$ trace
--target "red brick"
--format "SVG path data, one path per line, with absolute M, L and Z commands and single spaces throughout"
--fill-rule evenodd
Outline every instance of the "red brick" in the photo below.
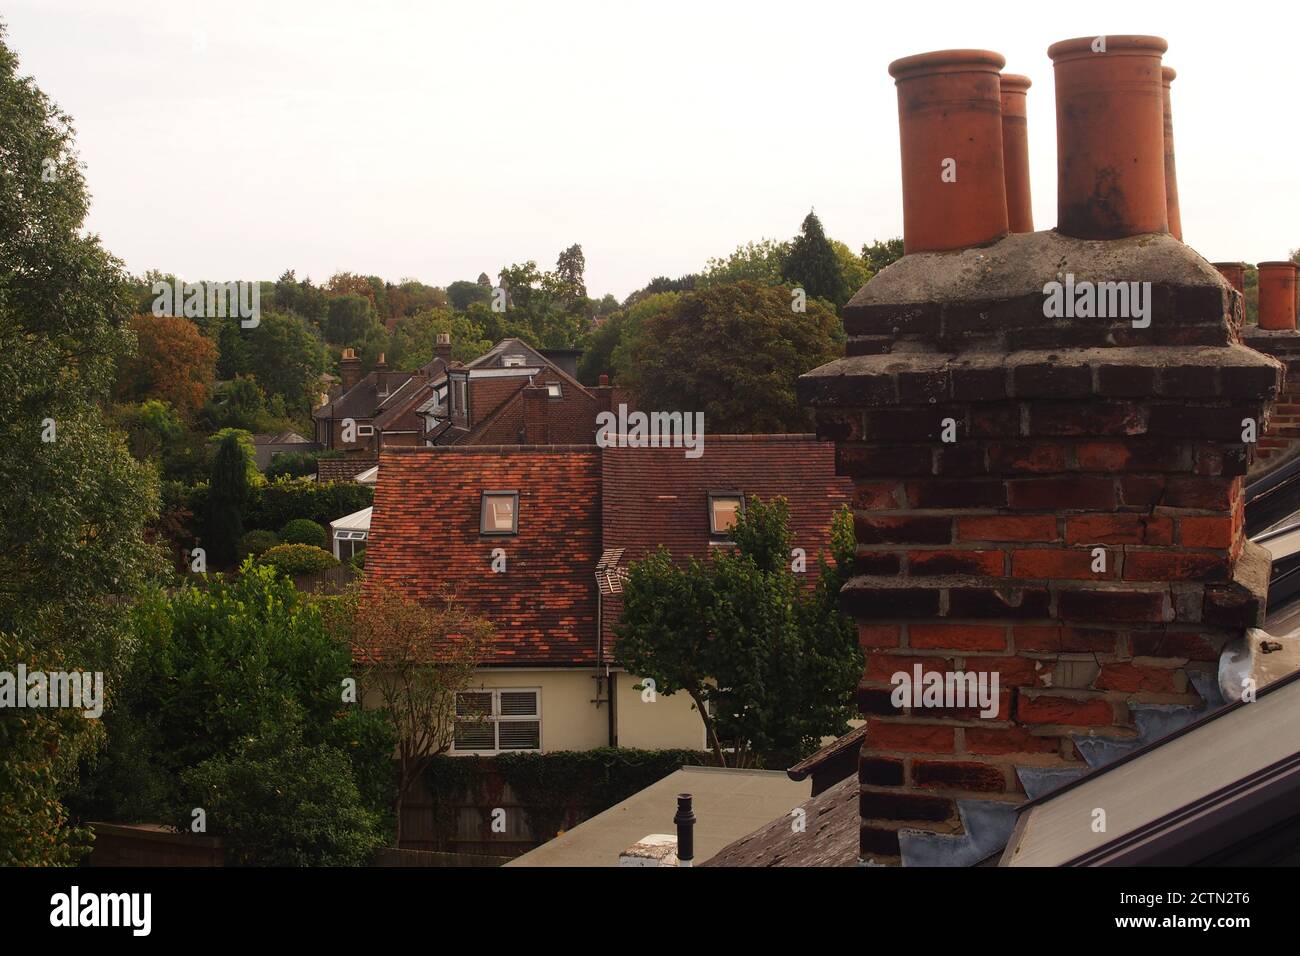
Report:
M 1167 592 L 1085 589 L 1075 590 L 1062 590 L 1057 597 L 1059 617 L 1067 621 L 1104 622 L 1163 623 L 1173 619 L 1173 611 Z
M 1225 636 L 1175 631 L 1135 631 L 1130 634 L 1133 656 L 1162 657 L 1215 662 L 1219 660 L 1222 646 L 1225 642 Z
M 872 750 L 937 753 L 953 753 L 955 746 L 954 727 L 935 724 L 895 723 L 873 718 L 869 720 L 864 746 Z
M 1017 703 L 1017 718 L 1024 724 L 1057 724 L 1077 726 L 1108 726 L 1114 723 L 1115 715 L 1111 704 L 1105 699 L 1080 699 L 1047 695 L 1031 696 L 1021 694 Z
M 1130 692 L 1147 691 L 1162 693 L 1176 693 L 1176 687 L 1174 679 L 1175 673 L 1174 669 L 1145 667 L 1129 663 L 1109 663 L 1103 665 L 1093 685 L 1098 689 Z
M 1232 478 L 1171 478 L 1166 486 L 1163 504 L 1172 507 L 1225 511 L 1229 509 L 1240 479 Z
M 901 628 L 897 625 L 877 625 L 869 624 L 858 621 L 858 640 L 861 647 L 866 649 L 898 647 L 901 643 Z
M 952 541 L 952 519 L 945 517 L 904 515 L 900 516 L 882 516 L 859 513 L 855 515 L 854 524 L 857 542 L 861 544 L 898 543 L 946 544 Z
M 1000 657 L 996 658 L 972 657 L 966 660 L 964 670 L 968 672 L 998 675 L 999 688 L 1021 686 L 1033 686 L 1038 684 L 1044 675 L 1050 673 L 1050 668 L 1040 668 L 1039 662 L 1027 657 Z
M 971 727 L 964 730 L 966 752 L 970 753 L 991 755 L 1017 753 L 1054 753 L 1059 751 L 1059 738 L 1032 735 L 1026 728 L 1012 725 L 998 728 Z
M 1162 503 L 1162 499 L 1165 492 L 1165 478 L 1158 476 L 1123 476 L 1120 483 L 1123 505 L 1150 508 Z
M 1097 572 L 1092 569 L 1095 559 L 1090 550 L 1048 549 L 1027 549 L 1016 551 L 1013 556 L 1012 577 L 1027 579 L 1057 579 L 1110 580 L 1116 577 L 1115 557 L 1107 553 L 1105 571 Z
M 926 794 L 894 791 L 883 791 L 863 790 L 859 795 L 859 814 L 861 819 L 910 820 L 932 822 L 946 821 L 955 814 L 955 804 L 951 800 Z
M 973 720 L 1007 720 L 1011 719 L 1013 688 L 1003 688 L 1000 683 L 995 713 L 987 716 L 979 705 L 960 707 L 925 707 L 922 714 L 929 717 L 968 721 Z
M 1186 444 L 1166 441 L 1113 441 L 1109 442 L 1082 442 L 1075 446 L 1076 462 L 1079 470 L 1113 473 L 1128 471 L 1175 471 L 1186 470 L 1187 464 Z
M 1116 504 L 1114 482 L 1106 478 L 1067 477 L 1063 478 L 1014 479 L 1007 481 L 1007 498 L 1009 507 L 1022 510 L 1083 510 L 1106 511 L 1113 510 Z
M 901 786 L 904 782 L 904 761 L 898 758 L 878 757 L 868 757 L 861 760 L 858 766 L 858 777 L 859 783 L 871 786 Z
M 934 480 L 923 482 L 907 482 L 906 489 L 908 501 L 912 508 L 952 509 L 965 508 L 1001 508 L 1005 502 L 1005 491 L 1001 483 L 996 481 L 944 480 Z
M 1173 544 L 1173 522 L 1171 518 L 1129 513 L 1109 513 L 1068 516 L 1066 520 L 1066 542 L 1070 544 Z
M 908 573 L 915 575 L 977 575 L 1001 577 L 1004 572 L 1003 552 L 984 550 L 928 550 L 908 552 Z
M 1000 515 L 963 517 L 957 518 L 957 539 L 963 541 L 1032 541 L 1049 543 L 1058 539 L 1057 518 L 1053 515 L 1011 516 Z
M 1228 558 L 1222 555 L 1180 551 L 1130 552 L 1126 554 L 1123 576 L 1126 581 L 1188 581 L 1223 580 L 1229 576 Z
M 1185 547 L 1228 548 L 1233 542 L 1233 519 L 1229 517 L 1184 517 L 1179 520 L 1180 532 L 1180 543 Z
M 900 654 L 882 654 L 878 653 L 869 655 L 866 662 L 865 674 L 866 680 L 889 683 L 894 674 L 901 671 L 912 677 L 914 666 L 919 663 L 922 667 L 922 674 L 933 673 L 942 674 L 953 669 L 952 660 L 940 657 L 927 657 L 907 656 Z
M 878 827 L 861 826 L 859 830 L 859 846 L 860 854 L 863 858 L 872 857 L 896 857 L 900 855 L 900 844 L 897 830 Z
M 1000 766 L 969 761 L 932 761 L 918 760 L 913 762 L 912 779 L 916 786 L 984 792 L 1003 792 L 1007 784 L 1005 772 Z
M 1117 404 L 1047 403 L 1030 403 L 1029 431 L 1031 435 L 1066 436 L 1139 435 L 1145 433 L 1149 408 L 1139 405 Z
M 1114 653 L 1117 648 L 1117 632 L 1109 630 L 1097 630 L 1055 626 L 1026 626 L 1013 628 L 1015 650 L 1025 652 L 1072 653 Z
M 1001 625 L 946 624 L 930 624 L 912 623 L 909 628 L 909 643 L 912 648 L 943 649 L 961 651 L 1001 651 L 1006 649 L 1006 627 Z
M 1065 448 L 1061 445 L 1043 442 L 1026 442 L 1024 443 L 993 443 L 988 446 L 988 460 L 990 471 L 995 472 L 1058 473 L 1064 471 L 1066 466 Z
M 853 507 L 857 509 L 876 511 L 897 509 L 902 506 L 902 500 L 897 493 L 901 487 L 896 483 L 888 482 L 860 482 L 855 484 L 852 497 Z

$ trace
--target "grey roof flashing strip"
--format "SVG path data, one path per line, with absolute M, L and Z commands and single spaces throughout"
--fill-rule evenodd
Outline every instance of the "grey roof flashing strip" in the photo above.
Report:
M 967 867 L 976 865 L 1007 843 L 1016 820 L 1016 805 L 1008 802 L 958 799 L 957 804 L 963 830 L 961 834 L 947 834 L 905 829 L 898 833 L 903 866 L 922 866 Z
M 1248 702 L 1238 701 L 1208 711 L 1199 718 L 1190 722 L 1159 739 L 1133 750 L 1063 786 L 1019 805 L 1016 809 L 1017 814 L 1041 804 L 1100 776 L 1108 773 L 1176 739 L 1194 731 L 1243 707 L 1254 705 Z M 1300 670 L 1260 690 L 1257 695 L 1256 701 L 1300 681 Z

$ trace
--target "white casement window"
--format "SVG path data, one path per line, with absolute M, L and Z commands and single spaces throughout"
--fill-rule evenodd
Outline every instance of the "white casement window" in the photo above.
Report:
M 335 557 L 341 562 L 347 562 L 356 554 L 365 551 L 368 534 L 366 531 L 356 530 L 339 530 L 334 532 L 334 543 Z
M 374 432 L 374 428 L 373 425 L 357 425 L 357 435 L 363 437 L 373 436 Z
M 453 737 L 453 752 L 488 754 L 509 751 L 541 750 L 540 688 L 505 688 L 458 692 L 456 706 L 456 720 Z
M 514 367 L 523 367 L 525 364 L 525 356 L 521 354 L 508 354 L 503 357 L 502 365 L 507 368 Z
M 549 398 L 557 399 L 562 398 L 562 389 L 560 383 L 547 383 L 547 392 Z
M 739 516 L 744 510 L 744 498 L 741 492 L 714 492 L 709 494 L 709 509 L 710 531 L 713 537 L 728 537 Z

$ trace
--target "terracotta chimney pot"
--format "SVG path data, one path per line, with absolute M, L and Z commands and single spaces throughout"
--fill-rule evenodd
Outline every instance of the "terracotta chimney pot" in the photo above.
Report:
M 1053 44 L 1047 52 L 1055 64 L 1058 154 L 1058 230 L 1065 235 L 1086 239 L 1110 239 L 1169 230 L 1169 209 L 1165 189 L 1164 98 L 1160 59 L 1168 44 L 1159 37 L 1115 35 L 1072 39 Z
M 1296 326 L 1296 264 L 1288 260 L 1258 263 L 1258 307 L 1259 329 L 1264 330 L 1294 330 Z
M 1244 295 L 1244 286 L 1245 268 L 1242 262 L 1217 262 L 1212 264 L 1220 272 L 1233 288 Z
M 1176 172 L 1170 86 L 1177 74 L 1173 68 L 1165 66 L 1162 69 L 1162 86 L 1165 186 L 1167 213 L 1170 233 L 1174 238 L 1183 241 Z
M 990 243 L 1008 234 L 1008 222 L 1003 152 L 999 72 L 1006 62 L 1001 55 L 985 50 L 950 50 L 917 55 L 894 61 L 888 68 L 897 85 L 902 166 L 905 253 L 952 250 Z
M 1003 154 L 1009 230 L 1014 233 L 1033 232 L 1027 129 L 1026 92 L 1032 84 L 1027 76 L 1003 73 L 1000 78 Z

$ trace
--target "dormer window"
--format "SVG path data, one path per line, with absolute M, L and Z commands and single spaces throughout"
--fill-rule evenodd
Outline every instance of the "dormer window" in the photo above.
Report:
M 709 497 L 709 518 L 711 535 L 716 538 L 725 538 L 729 536 L 739 517 L 744 511 L 744 498 L 740 491 L 734 492 L 710 492 Z
M 547 383 L 546 385 L 548 397 L 552 399 L 558 399 L 562 398 L 562 388 L 560 383 Z
M 525 356 L 521 354 L 508 354 L 503 357 L 503 367 L 509 368 L 514 367 L 523 367 L 525 364 Z
M 518 503 L 518 491 L 484 491 L 481 499 L 480 532 L 485 535 L 517 535 Z

